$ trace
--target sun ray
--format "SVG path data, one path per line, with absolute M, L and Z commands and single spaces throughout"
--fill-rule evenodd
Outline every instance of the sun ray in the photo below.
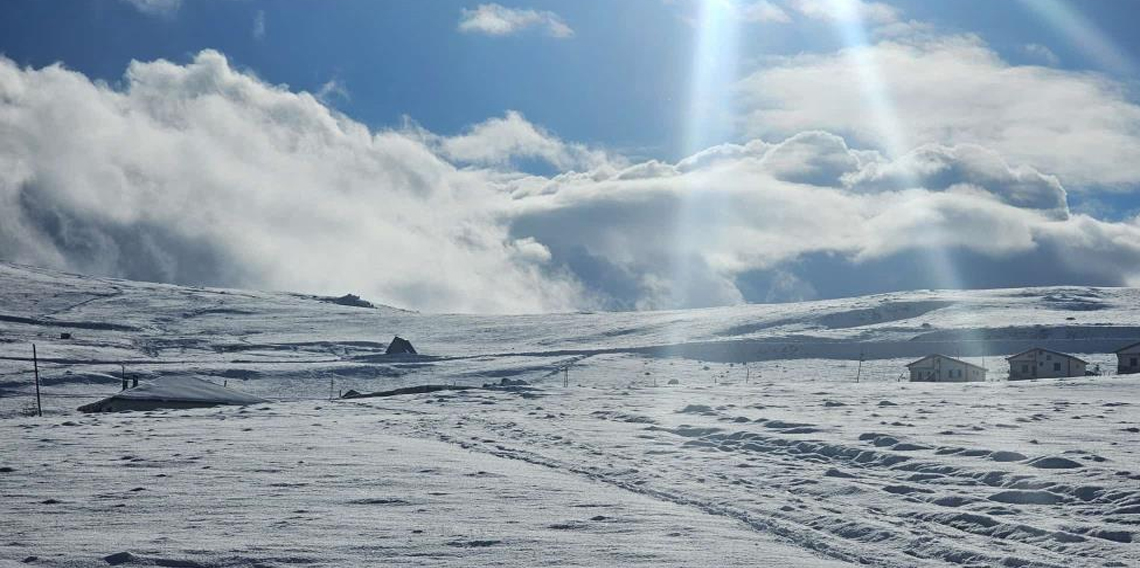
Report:
M 737 79 L 739 36 L 739 5 L 733 0 L 701 0 L 696 23 L 696 44 L 691 63 L 691 81 L 683 147 L 684 155 L 691 155 L 710 146 L 731 139 L 733 119 L 732 86 Z M 695 253 L 694 243 L 712 238 L 702 225 L 723 218 L 722 211 L 726 204 L 711 201 L 715 194 L 697 186 L 690 186 L 680 195 L 674 224 L 669 297 L 667 303 L 672 307 L 693 306 L 698 272 L 706 269 Z M 681 330 L 677 330 L 675 340 L 683 340 Z
M 1022 6 L 1041 20 L 1064 36 L 1075 47 L 1106 70 L 1125 75 L 1137 75 L 1137 64 L 1097 26 L 1082 13 L 1073 3 L 1066 0 L 1019 0 Z
M 831 19 L 844 46 L 844 51 L 855 71 L 865 106 L 875 122 L 879 144 L 887 157 L 902 161 L 921 141 L 912 141 L 894 103 L 888 79 L 875 55 L 875 51 L 863 12 L 863 4 L 858 0 L 825 0 L 832 15 Z M 936 221 L 931 226 L 921 249 L 921 264 L 912 269 L 924 271 L 931 276 L 936 288 L 950 290 L 963 289 L 964 281 L 952 256 L 946 226 Z M 921 188 L 921 179 L 907 168 L 903 168 L 902 174 L 908 187 Z M 986 349 L 981 337 L 967 337 L 969 345 L 980 348 L 983 353 Z

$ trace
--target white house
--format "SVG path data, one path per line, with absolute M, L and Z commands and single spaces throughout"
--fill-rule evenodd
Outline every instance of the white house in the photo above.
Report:
M 1006 358 L 1010 365 L 1009 380 L 1026 380 L 1042 378 L 1051 378 L 1084 376 L 1086 372 L 1087 362 L 1079 358 L 1059 352 L 1041 348 L 1033 348 Z
M 1140 373 L 1140 341 L 1124 347 L 1116 351 L 1118 362 L 1117 374 L 1129 374 Z
M 915 382 L 978 382 L 986 380 L 986 368 L 940 354 L 933 354 L 906 365 L 910 372 L 910 381 Z

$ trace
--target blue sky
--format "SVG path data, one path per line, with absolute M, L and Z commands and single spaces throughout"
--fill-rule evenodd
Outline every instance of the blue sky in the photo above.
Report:
M 62 5 L 34 0 L 14 0 L 0 4 L 0 51 L 21 65 L 44 66 L 58 61 L 91 77 L 118 82 L 128 61 L 163 58 L 182 62 L 204 48 L 217 49 L 268 82 L 316 92 L 331 79 L 341 83 L 350 96 L 330 99 L 339 110 L 372 127 L 395 126 L 407 115 L 435 132 L 450 133 L 513 108 L 566 139 L 608 146 L 658 158 L 679 159 L 685 152 L 682 140 L 694 71 L 693 67 L 695 2 L 654 0 L 501 2 L 502 6 L 556 12 L 574 31 L 574 38 L 559 41 L 536 29 L 505 37 L 456 33 L 462 10 L 479 4 L 465 1 L 397 2 L 342 0 L 333 3 L 205 0 L 182 2 L 177 9 L 152 15 L 119 0 L 99 0 Z M 1042 63 L 1023 48 L 1031 44 L 1044 46 L 1057 55 L 1060 68 L 1114 72 L 1088 57 L 1060 31 L 1045 24 L 1020 2 L 983 0 L 936 2 L 912 0 L 892 3 L 910 17 L 945 29 L 980 34 L 1002 56 L 1013 62 Z M 742 31 L 742 59 L 837 49 L 843 42 L 826 22 L 807 22 L 797 26 L 754 24 Z M 1072 3 L 1112 41 L 1131 54 L 1140 50 L 1140 41 L 1133 29 L 1140 7 L 1129 0 Z M 266 24 L 264 37 L 254 37 L 253 27 L 260 11 Z M 746 73 L 748 64 L 742 61 L 738 75 Z M 731 80 L 716 87 L 730 90 Z M 1137 77 L 1119 77 L 1133 83 Z
M 8 63 L 0 88 L 12 133 L 0 159 L 20 166 L 0 186 L 13 214 L 0 237 L 0 257 L 94 273 L 170 281 L 334 292 L 346 286 L 388 302 L 424 309 L 478 311 L 695 307 L 747 301 L 782 301 L 921 287 L 1140 283 L 1134 264 L 1140 257 L 1140 140 L 1138 4 L 1128 0 L 954 0 L 609 0 L 263 2 L 255 0 L 92 0 L 63 3 L 15 0 L 0 4 L 0 52 Z M 367 248 L 401 235 L 415 253 L 381 262 L 280 243 L 332 224 Z M 128 147 L 136 143 L 188 152 L 249 140 L 225 156 L 201 151 L 192 176 L 174 159 Z M 306 204 L 347 196 L 369 205 L 322 217 Z M 230 218 L 225 204 L 259 204 L 271 193 L 282 211 Z M 92 207 L 91 194 L 147 208 L 125 216 Z M 415 258 L 438 250 L 457 271 L 447 279 Z M 171 224 L 188 204 L 199 218 L 197 226 Z M 282 217 L 298 223 L 291 235 L 279 235 Z M 295 169 L 287 179 L 273 176 L 286 160 Z M 427 196 L 399 210 L 403 193 Z M 87 138 L 99 152 L 59 138 Z M 58 61 L 68 71 L 61 76 L 46 69 Z M 915 265 L 927 266 L 916 275 L 898 274 Z

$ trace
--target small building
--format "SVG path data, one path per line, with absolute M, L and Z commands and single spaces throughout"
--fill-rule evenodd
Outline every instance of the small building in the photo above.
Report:
M 82 412 L 105 412 L 146 411 L 162 409 L 179 409 L 200 408 L 227 405 L 246 405 L 264 403 L 264 399 L 233 390 L 220 385 L 191 376 L 165 376 L 120 392 L 110 397 L 78 408 Z
M 398 336 L 395 336 L 386 349 L 386 355 L 416 355 L 417 353 L 411 342 Z
M 906 365 L 910 372 L 910 382 L 981 382 L 986 380 L 987 370 L 983 367 L 954 358 L 939 354 L 933 354 Z
M 1029 380 L 1043 378 L 1078 377 L 1085 375 L 1088 363 L 1080 358 L 1055 351 L 1041 348 L 1033 348 L 1006 358 L 1010 365 L 1009 380 Z
M 1117 350 L 1116 353 L 1118 360 L 1117 374 L 1131 374 L 1140 373 L 1140 341 L 1126 346 Z

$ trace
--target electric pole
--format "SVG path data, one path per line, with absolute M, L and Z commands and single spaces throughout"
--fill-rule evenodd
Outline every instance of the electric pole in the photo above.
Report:
M 38 358 L 35 343 L 32 344 L 33 350 L 33 354 L 34 372 L 36 391 L 37 412 L 39 417 L 42 417 L 42 406 L 40 390 L 40 382 L 38 372 Z

